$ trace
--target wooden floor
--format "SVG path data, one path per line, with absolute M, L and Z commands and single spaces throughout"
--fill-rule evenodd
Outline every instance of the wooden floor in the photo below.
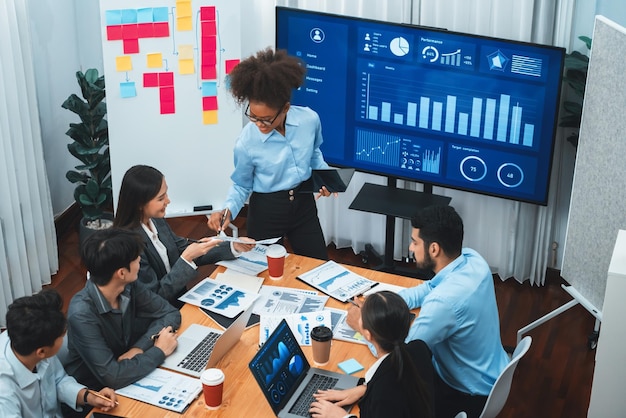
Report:
M 589 350 L 587 336 L 593 331 L 594 319 L 585 309 L 579 304 L 530 332 L 533 340 L 530 350 L 517 367 L 508 401 L 499 417 L 507 418 L 538 417 L 563 417 L 574 418 L 587 416 L 593 372 L 595 351 Z M 515 346 L 517 330 L 567 302 L 571 299 L 555 279 L 543 287 L 531 287 L 527 282 L 520 284 L 512 279 L 501 281 L 498 277 L 494 277 L 496 296 L 499 307 L 502 341 L 505 346 Z M 69 231 L 59 236 L 59 248 L 60 268 L 58 273 L 52 277 L 52 285 L 63 295 L 66 306 L 73 294 L 84 286 L 85 270 L 80 263 L 77 232 Z M 170 225 L 179 235 L 194 238 L 211 235 L 206 225 L 206 218 L 202 216 L 169 219 Z M 332 243 L 329 247 L 329 256 L 340 263 L 369 267 L 350 249 L 336 249 Z M 245 234 L 245 225 L 239 224 L 241 236 Z M 210 274 L 204 269 L 202 274 Z

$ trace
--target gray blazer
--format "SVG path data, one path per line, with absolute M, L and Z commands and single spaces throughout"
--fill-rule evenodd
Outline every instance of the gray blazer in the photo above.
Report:
M 151 290 L 176 305 L 177 299 L 184 291 L 188 282 L 196 277 L 196 271 L 187 262 L 179 257 L 189 244 L 188 239 L 175 235 L 165 219 L 152 219 L 157 230 L 159 239 L 166 247 L 171 269 L 167 274 L 165 266 L 150 238 L 140 226 L 137 230 L 144 239 L 144 250 L 141 256 L 140 268 L 138 280 L 142 282 Z M 224 242 L 212 249 L 206 254 L 194 260 L 197 265 L 204 265 L 223 260 L 231 260 L 235 258 L 231 251 L 229 242 Z

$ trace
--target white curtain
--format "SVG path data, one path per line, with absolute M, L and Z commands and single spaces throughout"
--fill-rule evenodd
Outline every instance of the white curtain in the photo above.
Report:
M 7 307 L 15 298 L 35 293 L 41 289 L 43 284 L 50 283 L 50 276 L 58 270 L 58 255 L 50 195 L 43 157 L 43 151 L 37 106 L 31 45 L 29 31 L 27 6 L 23 0 L 3 0 L 0 4 L 0 90 L 0 307 L 0 325 L 4 325 Z

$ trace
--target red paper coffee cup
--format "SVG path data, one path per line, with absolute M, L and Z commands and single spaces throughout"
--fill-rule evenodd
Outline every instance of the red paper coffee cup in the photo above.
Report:
M 270 279 L 277 280 L 283 278 L 284 266 L 284 261 L 286 254 L 286 248 L 279 244 L 272 244 L 267 248 L 266 254 Z
M 210 409 L 218 409 L 222 402 L 223 388 L 225 376 L 221 369 L 214 368 L 207 369 L 201 374 L 200 379 L 202 383 L 203 392 L 206 406 Z

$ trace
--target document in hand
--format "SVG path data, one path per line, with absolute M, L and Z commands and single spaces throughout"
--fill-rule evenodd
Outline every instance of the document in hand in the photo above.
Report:
M 299 275 L 297 278 L 306 283 L 336 299 L 342 302 L 346 302 L 353 297 L 362 294 L 379 283 L 358 275 L 339 264 L 331 260 L 305 273 Z

